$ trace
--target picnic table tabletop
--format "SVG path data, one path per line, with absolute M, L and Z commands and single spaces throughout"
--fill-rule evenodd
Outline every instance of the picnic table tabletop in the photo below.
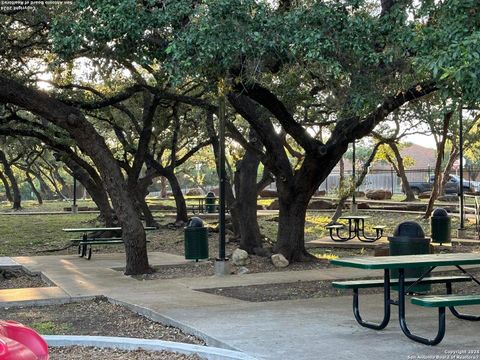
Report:
M 473 265 L 480 264 L 480 254 L 470 253 L 455 253 L 453 254 L 433 254 L 411 255 L 390 256 L 368 257 L 356 257 L 331 260 L 331 264 L 340 266 L 364 269 L 390 269 L 409 268 L 423 266 L 443 266 L 466 265 Z
M 103 231 L 119 231 L 123 229 L 120 227 L 92 227 L 90 228 L 67 228 L 61 229 L 65 232 L 84 232 Z M 144 227 L 144 230 L 154 230 L 157 228 L 153 227 Z

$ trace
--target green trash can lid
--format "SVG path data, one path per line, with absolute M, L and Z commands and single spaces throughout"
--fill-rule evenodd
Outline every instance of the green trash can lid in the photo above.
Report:
M 421 226 L 417 223 L 413 221 L 406 221 L 401 223 L 395 228 L 394 233 L 394 237 L 417 238 L 425 238 L 425 235 L 423 230 Z
M 209 198 L 214 198 L 216 197 L 215 193 L 210 191 L 210 192 L 207 193 L 206 197 Z
M 432 217 L 448 217 L 448 212 L 443 208 L 438 208 L 433 212 Z
M 202 219 L 198 217 L 193 217 L 189 219 L 186 225 L 187 228 L 196 227 L 204 227 L 204 224 Z

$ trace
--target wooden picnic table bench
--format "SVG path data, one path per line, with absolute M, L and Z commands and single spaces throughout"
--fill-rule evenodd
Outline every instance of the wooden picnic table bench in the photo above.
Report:
M 381 330 L 388 325 L 390 318 L 391 305 L 398 306 L 400 328 L 407 337 L 415 341 L 428 345 L 435 345 L 441 342 L 445 334 L 445 307 L 449 308 L 453 315 L 462 320 L 479 321 L 480 316 L 460 313 L 455 307 L 460 306 L 480 305 L 480 294 L 458 295 L 452 294 L 452 283 L 470 280 L 480 285 L 480 281 L 461 266 L 468 265 L 480 265 L 480 255 L 473 253 L 460 253 L 456 254 L 431 254 L 373 257 L 357 257 L 331 260 L 332 265 L 345 266 L 361 269 L 384 270 L 384 277 L 383 282 L 378 280 L 356 280 L 345 282 L 334 282 L 333 286 L 340 288 L 353 288 L 353 305 L 354 317 L 361 326 L 377 330 Z M 412 288 L 418 284 L 437 283 L 446 283 L 446 295 L 415 296 L 411 298 L 411 303 L 418 306 L 438 308 L 438 330 L 436 335 L 432 340 L 412 333 L 407 325 L 405 313 L 406 313 L 405 298 Z M 360 314 L 358 303 L 358 289 L 362 288 L 377 287 L 384 287 L 384 317 L 380 323 L 375 323 L 364 321 Z M 438 266 L 454 266 L 464 275 L 447 277 L 427 277 Z M 429 268 L 417 279 L 411 279 L 405 278 L 405 269 L 424 266 Z M 398 285 L 398 300 L 392 300 L 390 296 L 391 285 Z M 394 269 L 398 270 L 398 280 L 390 278 L 390 272 Z
M 123 244 L 124 242 L 122 236 L 100 237 L 96 237 L 88 234 L 93 232 L 97 233 L 101 233 L 109 231 L 112 232 L 121 232 L 123 228 L 119 227 L 105 227 L 101 228 L 97 227 L 91 227 L 89 228 L 67 228 L 61 229 L 66 232 L 78 233 L 82 233 L 82 237 L 79 239 L 69 239 L 74 245 L 78 245 L 78 253 L 80 257 L 86 257 L 87 260 L 90 260 L 92 255 L 92 245 L 108 245 Z M 145 231 L 155 230 L 155 227 L 144 227 Z

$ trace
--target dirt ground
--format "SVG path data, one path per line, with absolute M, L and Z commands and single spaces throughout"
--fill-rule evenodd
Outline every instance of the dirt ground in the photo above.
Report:
M 0 289 L 28 288 L 41 287 L 47 287 L 51 285 L 42 280 L 40 275 L 29 274 L 20 269 L 18 270 L 0 269 Z

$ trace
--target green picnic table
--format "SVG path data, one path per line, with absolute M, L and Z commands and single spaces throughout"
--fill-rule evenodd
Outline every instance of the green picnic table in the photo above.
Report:
M 353 310 L 355 318 L 360 325 L 371 329 L 380 330 L 389 325 L 391 304 L 398 306 L 399 323 L 404 334 L 412 340 L 429 345 L 436 345 L 442 340 L 445 334 L 445 307 L 449 308 L 453 315 L 460 319 L 472 321 L 480 321 L 480 316 L 464 314 L 456 310 L 454 306 L 480 305 L 480 293 L 468 295 L 458 295 L 452 294 L 452 282 L 471 280 L 480 285 L 480 281 L 461 266 L 468 265 L 480 265 L 480 254 L 472 253 L 458 253 L 456 254 L 431 254 L 375 257 L 357 257 L 331 260 L 331 264 L 339 266 L 370 270 L 384 270 L 384 276 L 383 281 L 375 280 L 366 280 L 339 282 L 334 282 L 333 286 L 339 288 L 348 288 L 353 290 Z M 410 299 L 413 305 L 429 307 L 437 307 L 439 316 L 439 326 L 437 334 L 432 340 L 412 333 L 408 327 L 405 318 L 406 309 L 405 304 L 406 296 L 415 285 L 425 283 L 446 283 L 446 295 L 422 296 L 415 296 Z M 358 289 L 375 287 L 382 286 L 384 290 L 384 317 L 380 324 L 364 321 L 361 316 L 359 309 L 359 296 Z M 434 269 L 443 266 L 453 266 L 461 272 L 463 276 L 452 276 L 427 278 Z M 429 269 L 417 279 L 405 279 L 405 269 L 424 266 Z M 398 286 L 398 300 L 392 300 L 390 294 L 392 284 Z M 394 269 L 398 270 L 398 280 L 390 279 L 390 272 Z
M 85 228 L 67 228 L 61 229 L 65 232 L 72 233 L 82 233 L 82 239 L 73 239 L 73 241 L 78 244 L 78 253 L 80 257 L 86 257 L 87 260 L 90 260 L 92 255 L 92 245 L 104 245 L 123 244 L 123 237 L 95 237 L 89 236 L 89 233 L 94 232 L 118 231 L 122 231 L 122 227 L 87 227 Z M 147 231 L 155 230 L 155 227 L 144 227 L 144 230 Z

